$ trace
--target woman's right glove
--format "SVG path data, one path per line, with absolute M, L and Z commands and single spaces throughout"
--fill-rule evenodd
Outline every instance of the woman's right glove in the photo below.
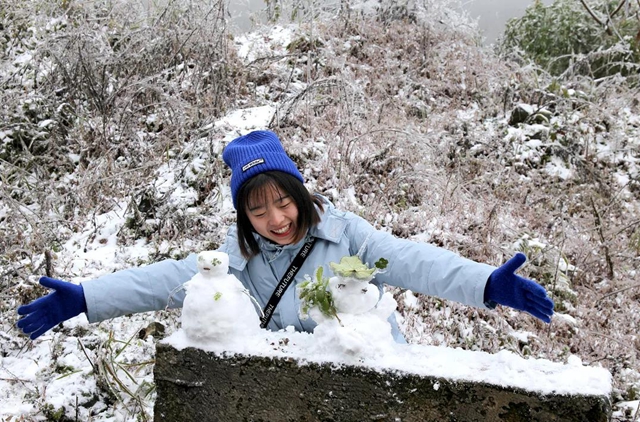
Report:
M 31 339 L 35 339 L 47 331 L 60 323 L 87 311 L 86 303 L 82 286 L 67 282 L 47 277 L 41 277 L 39 281 L 42 286 L 55 290 L 44 297 L 38 299 L 27 305 L 20 306 L 17 311 L 19 315 L 25 316 L 17 321 L 17 325 L 25 334 L 29 334 Z

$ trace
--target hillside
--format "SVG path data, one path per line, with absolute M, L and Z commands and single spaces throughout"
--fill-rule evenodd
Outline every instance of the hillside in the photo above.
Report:
M 606 367 L 614 377 L 615 421 L 636 421 L 640 416 L 640 276 L 640 102 L 637 82 L 622 77 L 553 79 L 526 62 L 509 61 L 482 47 L 465 18 L 453 14 L 444 1 L 424 2 L 409 8 L 386 2 L 372 6 L 298 10 L 301 23 L 287 24 L 284 10 L 268 10 L 278 24 L 234 37 L 227 28 L 224 2 L 208 1 L 154 8 L 131 2 L 98 1 L 86 3 L 0 0 L 0 97 L 0 354 L 1 420 L 150 420 L 154 397 L 152 371 L 155 342 L 177 329 L 180 311 L 166 310 L 89 324 L 84 316 L 74 318 L 34 342 L 17 333 L 15 308 L 46 293 L 36 282 L 44 274 L 78 283 L 104 273 L 217 247 L 234 218 L 229 191 L 229 174 L 220 157 L 225 143 L 250 129 L 268 127 L 278 133 L 305 176 L 309 188 L 397 236 L 433 243 L 475 260 L 498 266 L 520 250 L 530 258 L 521 273 L 542 283 L 552 293 L 557 312 L 550 326 L 505 308 L 490 312 L 394 289 L 405 334 L 411 342 L 493 352 L 504 350 L 563 363 L 576 356 L 585 364 Z

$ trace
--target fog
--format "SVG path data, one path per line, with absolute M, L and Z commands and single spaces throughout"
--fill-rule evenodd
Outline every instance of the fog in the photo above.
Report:
M 460 0 L 460 7 L 468 13 L 472 18 L 477 19 L 479 28 L 484 36 L 485 43 L 490 44 L 496 41 L 501 34 L 507 21 L 512 18 L 522 16 L 527 7 L 536 0 Z M 240 0 L 229 3 L 229 12 L 231 16 L 231 24 L 233 28 L 233 32 L 244 32 L 250 30 L 252 25 L 251 19 L 256 17 L 266 7 L 265 0 Z M 545 4 L 551 4 L 552 0 L 541 0 Z
M 485 43 L 493 43 L 502 33 L 506 23 L 509 19 L 523 15 L 527 7 L 536 0 L 513 0 L 509 1 L 499 0 L 471 0 L 462 2 L 462 6 L 473 18 L 477 18 L 479 27 L 485 38 Z M 552 0 L 542 0 L 543 4 L 551 4 Z

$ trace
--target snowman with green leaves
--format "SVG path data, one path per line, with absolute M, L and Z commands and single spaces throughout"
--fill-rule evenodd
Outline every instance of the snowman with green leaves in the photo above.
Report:
M 383 353 L 395 343 L 391 333 L 391 326 L 388 319 L 398 306 L 389 291 L 382 294 L 377 286 L 371 283 L 376 274 L 382 272 L 387 265 L 387 261 L 383 258 L 376 262 L 372 268 L 363 263 L 358 256 L 348 256 L 341 259 L 340 263 L 331 262 L 329 266 L 334 275 L 330 278 L 324 277 L 324 267 L 318 267 L 313 278 L 306 276 L 306 281 L 300 284 L 298 291 L 301 302 L 301 314 L 303 318 L 309 317 L 318 323 L 313 333 L 318 347 L 342 352 L 357 357 L 365 352 L 369 354 L 376 351 Z

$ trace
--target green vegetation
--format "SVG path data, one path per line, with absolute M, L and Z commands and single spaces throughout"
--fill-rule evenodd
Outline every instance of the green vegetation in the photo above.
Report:
M 319 266 L 316 270 L 315 275 L 315 280 L 309 279 L 299 285 L 299 296 L 302 302 L 301 312 L 305 317 L 313 307 L 317 307 L 324 316 L 329 317 L 334 317 L 339 320 L 333 298 L 329 288 L 329 278 L 323 277 L 323 267 Z
M 599 0 L 591 6 L 582 1 L 568 0 L 557 0 L 547 7 L 539 0 L 526 10 L 524 16 L 510 20 L 507 24 L 502 42 L 499 48 L 504 53 L 519 52 L 553 75 L 560 75 L 566 72 L 599 78 L 616 74 L 631 75 L 638 73 L 640 61 L 640 21 L 636 16 L 640 6 L 627 0 L 614 1 L 606 0 Z

